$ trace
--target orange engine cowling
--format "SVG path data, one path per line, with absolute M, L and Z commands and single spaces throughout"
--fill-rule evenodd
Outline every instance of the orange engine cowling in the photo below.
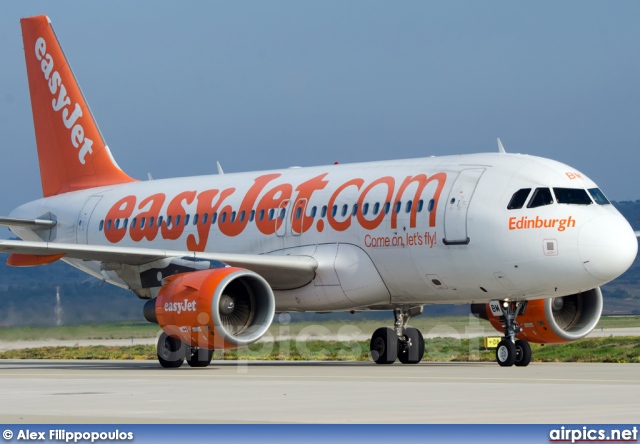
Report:
M 517 321 L 523 330 L 517 334 L 518 338 L 534 343 L 562 343 L 574 341 L 583 338 L 593 330 L 600 318 L 603 304 L 602 294 L 599 287 L 588 291 L 561 297 L 528 301 L 526 306 L 517 317 Z M 488 320 L 497 331 L 504 332 L 504 318 L 493 314 L 488 304 L 472 304 L 471 309 L 472 313 L 480 318 Z
M 267 331 L 272 322 L 275 311 L 275 301 L 272 290 L 264 278 L 254 272 L 244 269 L 232 267 L 184 273 L 169 277 L 156 298 L 145 305 L 145 318 L 151 322 L 157 322 L 166 333 L 188 345 L 212 350 L 236 348 L 248 345 L 260 339 Z

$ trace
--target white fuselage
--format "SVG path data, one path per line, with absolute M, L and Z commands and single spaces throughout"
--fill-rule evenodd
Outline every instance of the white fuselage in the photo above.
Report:
M 521 189 L 568 188 L 587 190 L 598 188 L 587 176 L 564 164 L 532 156 L 494 153 L 389 161 L 147 181 L 72 192 L 31 202 L 16 209 L 11 216 L 25 218 L 56 218 L 56 228 L 40 234 L 24 229 L 13 229 L 23 239 L 57 242 L 229 253 L 308 255 L 317 259 L 319 266 L 314 282 L 300 288 L 275 291 L 277 311 L 324 311 L 370 309 L 430 304 L 482 302 L 494 299 L 531 299 L 562 296 L 591 289 L 613 279 L 626 270 L 637 253 L 637 242 L 631 227 L 613 206 L 593 201 L 589 204 L 562 204 L 555 197 L 552 203 L 532 208 L 506 209 L 515 192 Z M 123 287 L 128 285 L 113 272 L 101 272 L 99 263 L 68 260 L 72 264 Z

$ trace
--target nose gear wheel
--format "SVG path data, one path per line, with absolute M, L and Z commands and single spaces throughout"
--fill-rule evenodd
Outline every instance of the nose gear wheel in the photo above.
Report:
M 526 308 L 526 302 L 514 301 L 501 301 L 500 304 L 503 313 L 505 336 L 499 343 L 495 353 L 496 360 L 500 366 L 505 367 L 515 366 L 522 367 L 529 365 L 532 356 L 530 344 L 524 339 L 516 339 L 516 335 L 522 331 L 522 329 L 516 320 L 517 316 L 523 312 Z M 566 310 L 571 311 L 572 303 L 566 309 L 562 304 L 558 304 L 558 311 Z

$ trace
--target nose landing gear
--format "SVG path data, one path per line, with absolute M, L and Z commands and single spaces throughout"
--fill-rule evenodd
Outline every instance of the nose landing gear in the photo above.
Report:
M 515 365 L 523 367 L 529 365 L 532 356 L 531 352 L 531 348 L 527 340 L 520 339 L 516 340 L 515 337 L 522 329 L 516 320 L 517 316 L 526 308 L 526 302 L 514 301 L 503 301 L 501 305 L 504 321 L 505 337 L 501 340 L 496 349 L 496 360 L 500 366 L 507 367 Z

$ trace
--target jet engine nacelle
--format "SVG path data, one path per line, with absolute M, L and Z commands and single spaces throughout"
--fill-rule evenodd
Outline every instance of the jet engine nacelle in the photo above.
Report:
M 526 306 L 517 317 L 517 321 L 523 330 L 516 337 L 535 343 L 562 343 L 574 341 L 583 338 L 593 330 L 600 318 L 604 301 L 599 287 L 588 291 L 561 297 L 528 301 Z M 503 332 L 504 318 L 493 314 L 488 304 L 472 304 L 471 311 L 477 317 L 488 320 L 496 330 Z
M 144 309 L 145 318 L 160 325 L 164 332 L 188 345 L 211 350 L 236 348 L 248 345 L 260 339 L 267 331 L 272 322 L 275 311 L 275 301 L 273 293 L 269 285 L 260 275 L 246 269 L 228 267 L 178 274 L 165 279 L 166 282 L 155 299 L 147 302 Z

